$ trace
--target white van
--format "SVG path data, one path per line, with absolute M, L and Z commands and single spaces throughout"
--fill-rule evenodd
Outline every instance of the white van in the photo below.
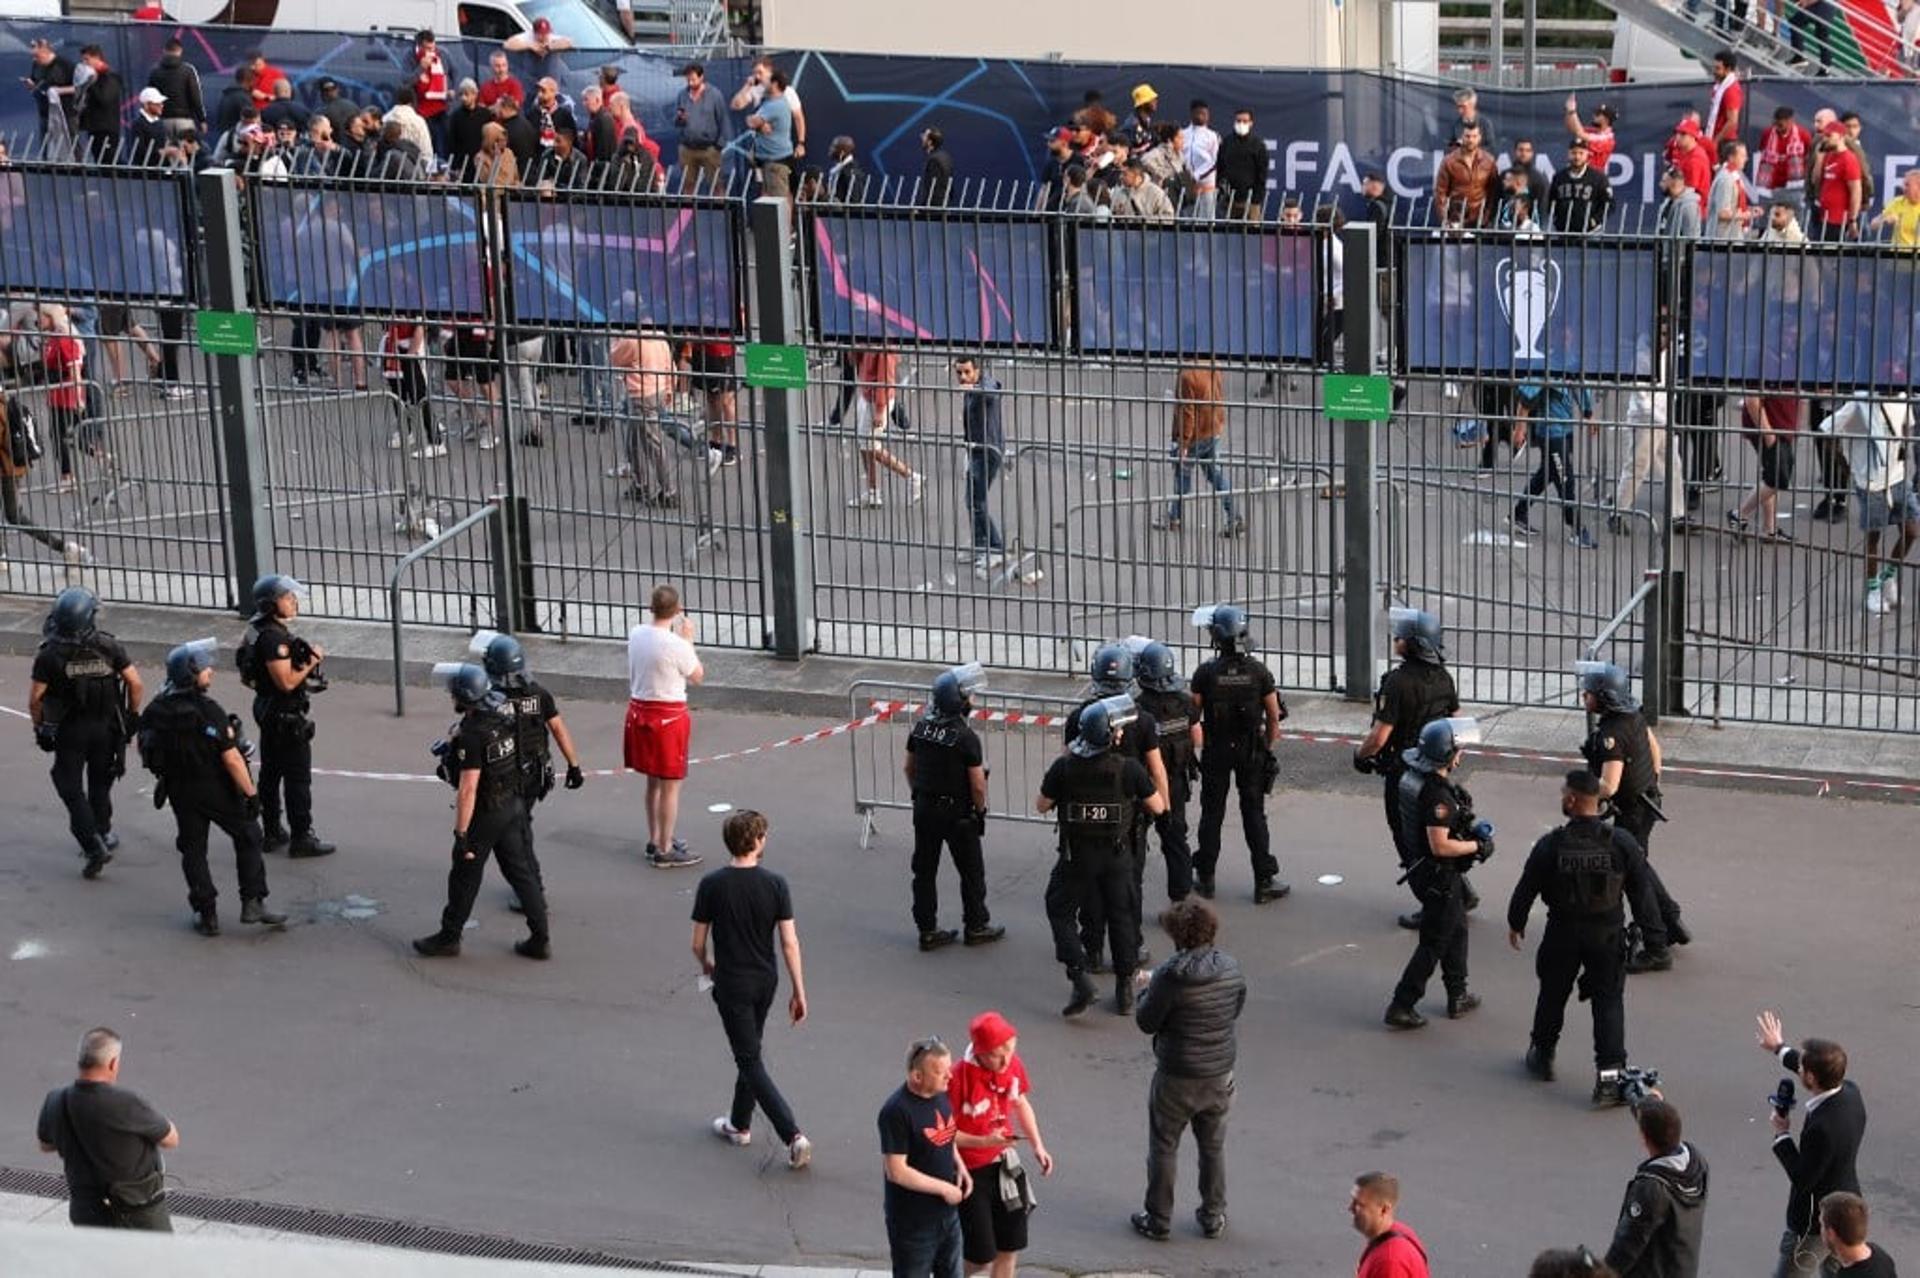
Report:
M 584 50 L 627 48 L 631 43 L 591 0 L 165 0 L 167 16 L 185 24 L 254 26 L 286 30 L 356 31 L 371 30 L 408 34 L 428 28 L 443 36 L 494 42 L 531 30 L 534 20 L 548 18 L 554 32 Z M 668 19 L 664 9 L 656 12 L 642 0 L 636 6 L 637 35 L 665 37 Z

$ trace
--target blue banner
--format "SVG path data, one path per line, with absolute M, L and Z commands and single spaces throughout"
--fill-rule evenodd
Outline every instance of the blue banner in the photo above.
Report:
M 1003 347 L 1043 345 L 1050 341 L 1049 312 L 1053 291 L 1048 252 L 1048 222 L 1021 216 L 945 218 L 823 213 L 809 217 L 817 325 L 822 336 L 834 341 L 892 341 Z
M 1776 245 L 1701 244 L 1693 257 L 1690 379 L 1755 387 L 1785 387 L 1827 390 L 1895 390 L 1907 395 L 1920 379 L 1920 349 L 1916 349 L 1916 310 L 1920 308 L 1920 260 L 1912 251 L 1838 251 L 1811 246 L 1795 250 Z
M 0 290 L 44 297 L 145 300 L 180 304 L 187 296 L 191 280 L 189 249 L 197 235 L 187 233 L 186 184 L 183 175 L 132 172 L 108 176 L 97 170 L 8 168 L 0 169 Z
M 312 311 L 344 311 L 400 318 L 479 319 L 489 314 L 476 207 L 473 196 L 418 191 L 296 185 L 283 180 L 257 180 L 250 184 L 257 238 L 255 260 L 265 298 L 274 305 Z
M 1077 226 L 1074 231 L 1078 344 L 1085 351 L 1163 356 L 1207 355 L 1308 361 L 1314 357 L 1317 329 L 1315 239 L 1312 230 L 1155 228 L 1102 222 Z
M 678 333 L 734 333 L 740 321 L 739 268 L 732 210 L 720 205 L 560 202 L 530 192 L 510 197 L 512 317 L 533 324 L 663 328 Z
M 1655 243 L 1611 244 L 1591 239 L 1485 233 L 1467 236 L 1430 234 L 1402 237 L 1405 372 L 1508 375 L 1528 372 L 1615 378 L 1651 377 L 1660 257 Z

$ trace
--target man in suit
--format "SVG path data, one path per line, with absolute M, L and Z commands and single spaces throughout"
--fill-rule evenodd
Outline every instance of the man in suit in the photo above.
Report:
M 1847 1053 L 1837 1042 L 1809 1037 L 1796 1048 L 1785 1043 L 1779 1018 L 1771 1011 L 1759 1013 L 1757 1038 L 1761 1046 L 1797 1076 L 1807 1094 L 1800 1140 L 1794 1141 L 1789 1117 L 1776 1110 L 1772 1116 L 1773 1152 L 1790 1178 L 1791 1192 L 1775 1278 L 1796 1278 L 1825 1272 L 1830 1248 L 1822 1233 L 1817 1207 L 1825 1196 L 1833 1192 L 1860 1193 L 1856 1159 L 1866 1124 L 1865 1106 L 1857 1085 L 1846 1079 Z

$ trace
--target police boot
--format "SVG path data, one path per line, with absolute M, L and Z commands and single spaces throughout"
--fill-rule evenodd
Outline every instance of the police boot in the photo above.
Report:
M 263 813 L 264 851 L 271 852 L 286 848 L 290 841 L 290 836 L 281 821 L 280 813 L 276 810 L 270 810 Z
M 1553 1056 L 1552 1050 L 1543 1048 L 1536 1044 L 1529 1046 L 1525 1059 L 1525 1068 L 1529 1075 L 1541 1081 L 1554 1081 Z
M 1457 992 L 1449 992 L 1446 1005 L 1447 1016 L 1451 1019 L 1462 1019 L 1481 1006 L 1482 1001 L 1479 996 L 1463 988 Z
M 1256 883 L 1253 897 L 1255 904 L 1262 904 L 1283 899 L 1291 892 L 1290 884 L 1277 879 L 1267 879 Z
M 293 834 L 288 847 L 288 857 L 293 858 L 311 858 L 329 855 L 336 851 L 336 846 L 317 837 L 311 828 Z
M 1072 1018 L 1084 1014 L 1097 1001 L 1097 989 L 1093 982 L 1085 972 L 1075 969 L 1069 969 L 1067 973 L 1073 987 L 1073 995 L 1069 1002 L 1062 1010 L 1063 1017 Z
M 449 937 L 442 933 L 437 932 L 426 937 L 418 938 L 412 941 L 412 946 L 416 952 L 425 957 L 433 958 L 458 956 L 461 951 L 461 938 L 457 935 Z
M 1682 923 L 1680 917 L 1677 912 L 1672 918 L 1666 921 L 1666 930 L 1671 944 L 1684 946 L 1690 944 L 1692 938 L 1690 932 Z
M 1109 974 L 1112 970 L 1105 957 L 1104 951 L 1098 951 L 1087 949 L 1087 972 L 1094 975 L 1102 975 Z
M 1393 1002 L 1388 1008 L 1383 1018 L 1384 1023 L 1391 1028 L 1409 1030 L 1423 1028 L 1428 1022 L 1415 1008 Z
M 1635 950 L 1626 960 L 1625 971 L 1629 974 L 1640 974 L 1667 971 L 1673 967 L 1673 958 L 1670 950 L 1664 948 L 1657 950 L 1642 947 Z
M 1196 876 L 1193 887 L 1194 893 L 1203 899 L 1212 900 L 1215 896 L 1215 880 L 1210 876 Z
M 118 849 L 120 841 L 116 833 L 109 830 L 101 830 L 100 835 L 101 841 L 110 852 Z
M 220 929 L 216 914 L 212 909 L 197 913 L 194 917 L 193 930 L 201 936 L 212 938 L 220 935 Z
M 975 946 L 993 943 L 1000 940 L 1005 936 L 1006 930 L 1003 925 L 988 924 L 978 928 L 968 929 L 962 937 L 965 946 Z
M 546 960 L 551 958 L 550 942 L 546 936 L 530 936 L 515 943 L 513 948 L 515 953 L 522 957 L 538 960 Z
M 83 850 L 84 864 L 82 872 L 83 879 L 91 881 L 98 878 L 103 869 L 113 858 L 112 852 L 102 838 L 96 836 Z
M 928 952 L 948 946 L 959 940 L 959 932 L 950 929 L 944 930 L 936 929 L 919 933 L 918 948 L 923 952 Z
M 1625 1104 L 1626 1100 L 1621 1090 L 1619 1076 L 1620 1072 L 1618 1068 L 1597 1070 L 1591 1100 L 1593 1105 L 1604 1107 L 1617 1107 Z
M 1116 982 L 1114 1006 L 1115 1014 L 1122 1016 L 1131 1015 L 1135 1007 L 1135 990 L 1132 972 L 1118 975 Z
M 245 899 L 243 903 L 241 918 L 242 924 L 256 924 L 283 929 L 287 921 L 287 915 L 267 910 L 263 900 L 257 899 Z

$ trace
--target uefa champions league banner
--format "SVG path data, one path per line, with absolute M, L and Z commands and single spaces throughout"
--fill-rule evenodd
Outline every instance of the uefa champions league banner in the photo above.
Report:
M 667 205 L 627 202 L 565 203 L 528 192 L 510 197 L 511 313 L 514 320 L 541 325 L 576 325 L 667 329 L 680 334 L 736 332 L 739 315 L 739 267 L 732 209 L 711 205 Z
M 61 171 L 0 169 L 0 290 L 42 297 L 70 296 L 89 302 L 101 294 L 166 303 L 182 303 L 192 282 L 184 247 L 195 239 L 187 234 L 187 190 L 182 178 L 158 174 L 104 176 L 75 169 Z
M 259 180 L 250 184 L 256 236 L 256 267 L 266 299 L 277 306 L 318 311 L 338 310 L 408 318 L 478 320 L 489 314 L 477 210 L 471 195 L 296 186 L 283 181 Z
M 1403 239 L 1405 294 L 1405 371 L 1443 375 L 1651 377 L 1660 257 L 1655 244 L 1604 244 L 1588 240 L 1548 240 L 1540 236 L 1433 234 L 1414 234 Z
M 1050 262 L 1047 221 L 1018 217 L 910 218 L 893 213 L 824 213 L 808 218 L 816 323 L 822 336 L 834 341 L 927 343 L 1013 347 L 1045 345 L 1054 340 L 1050 318 L 1054 273 Z
M 1306 361 L 1315 357 L 1316 316 L 1315 236 L 1311 230 L 1151 229 L 1103 221 L 1076 226 L 1073 232 L 1078 346 L 1081 351 L 1171 357 L 1190 355 Z
M 1690 379 L 1703 382 L 1834 391 L 1860 389 L 1895 390 L 1907 395 L 1920 379 L 1920 348 L 1916 348 L 1916 311 L 1920 309 L 1920 260 L 1911 251 L 1891 250 L 1840 253 L 1812 246 L 1795 253 L 1738 244 L 1705 244 L 1694 251 Z

